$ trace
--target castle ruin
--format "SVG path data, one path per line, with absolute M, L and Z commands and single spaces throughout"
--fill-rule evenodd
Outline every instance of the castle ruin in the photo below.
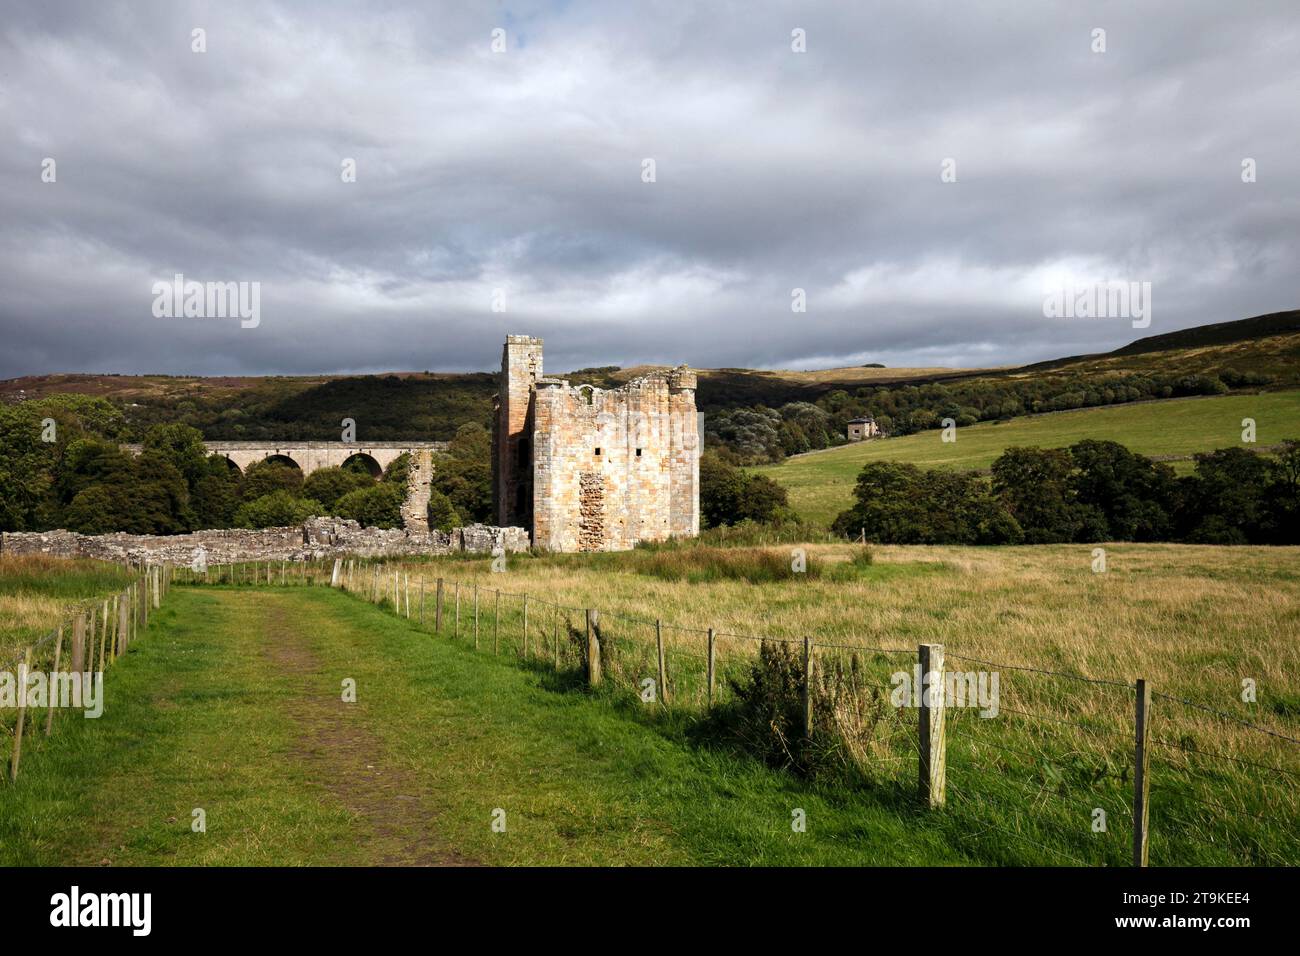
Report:
M 533 546 L 560 552 L 624 550 L 638 543 L 699 534 L 699 458 L 701 439 L 695 401 L 696 374 L 685 366 L 652 372 L 613 390 L 543 377 L 541 338 L 510 334 L 504 346 L 500 387 L 496 402 L 493 479 L 498 525 L 529 528 Z

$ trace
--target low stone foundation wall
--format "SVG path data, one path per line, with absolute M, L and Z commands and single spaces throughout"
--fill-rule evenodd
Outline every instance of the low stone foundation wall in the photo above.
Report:
M 240 529 L 210 530 L 171 536 L 154 536 L 125 534 L 87 535 L 61 530 L 45 532 L 7 532 L 0 534 L 0 555 L 46 554 L 59 557 L 159 563 L 190 564 L 201 549 L 209 565 L 258 560 L 311 560 L 337 555 L 379 556 L 434 555 L 462 552 L 488 555 L 499 546 L 509 553 L 528 550 L 530 537 L 524 528 L 474 525 L 448 532 L 413 532 L 400 529 L 363 528 L 354 520 L 314 517 L 301 526 L 252 530 Z

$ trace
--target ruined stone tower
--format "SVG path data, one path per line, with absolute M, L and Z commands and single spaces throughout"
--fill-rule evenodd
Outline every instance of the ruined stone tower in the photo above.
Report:
M 640 541 L 699 534 L 699 435 L 695 402 L 696 374 L 687 367 L 656 371 L 609 391 L 542 376 L 542 340 L 513 334 L 505 342 L 496 422 L 494 479 L 498 524 L 528 527 L 534 545 L 556 551 L 626 550 Z

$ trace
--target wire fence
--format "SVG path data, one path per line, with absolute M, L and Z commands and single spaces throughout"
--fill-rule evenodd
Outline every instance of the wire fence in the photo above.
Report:
M 24 740 L 30 741 L 35 735 L 50 737 L 58 725 L 56 714 L 67 709 L 81 709 L 87 702 L 86 692 L 103 694 L 85 685 L 109 670 L 147 626 L 152 611 L 159 608 L 174 579 L 174 569 L 168 565 L 138 566 L 138 576 L 119 592 L 102 597 L 83 600 L 65 609 L 60 623 L 22 650 L 21 654 L 0 668 L 0 673 L 10 677 L 15 692 L 12 706 L 0 707 L 0 734 L 8 743 L 4 777 L 16 784 L 21 764 Z
M 1046 864 L 1094 866 L 1165 865 L 1223 862 L 1296 865 L 1300 859 L 1300 739 L 1292 732 L 1191 700 L 1153 691 L 1145 684 L 946 652 L 939 645 L 923 645 L 943 663 L 926 669 L 920 649 L 817 640 L 815 636 L 742 634 L 625 614 L 616 609 L 570 606 L 543 597 L 438 575 L 433 567 L 356 558 L 289 566 L 255 562 L 179 572 L 181 584 L 332 585 L 410 620 L 415 626 L 536 667 L 545 667 L 669 713 L 707 713 L 728 709 L 754 677 L 762 646 L 779 649 L 800 671 L 810 700 L 806 733 L 828 729 L 844 741 L 867 778 L 963 817 L 962 838 L 985 859 L 1013 861 L 1006 846 L 1040 847 Z M 933 701 L 925 698 L 930 672 L 943 675 Z

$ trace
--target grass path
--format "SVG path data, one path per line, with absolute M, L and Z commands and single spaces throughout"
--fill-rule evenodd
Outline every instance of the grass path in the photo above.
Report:
M 433 636 L 363 603 L 327 589 L 176 589 L 145 635 L 107 677 L 105 716 L 96 721 L 62 713 L 53 739 L 31 738 L 17 785 L 0 784 L 0 865 L 45 864 L 134 865 L 637 864 L 877 864 L 974 862 L 937 827 L 920 824 L 903 792 L 847 793 L 823 790 L 725 751 L 691 745 L 612 702 L 566 686 L 562 677 Z M 807 833 L 794 833 L 789 822 L 795 807 L 807 812 Z M 344 679 L 356 680 L 357 703 L 341 702 Z M 195 807 L 206 811 L 206 834 L 190 830 Z M 505 810 L 506 832 L 491 827 L 496 809 Z

